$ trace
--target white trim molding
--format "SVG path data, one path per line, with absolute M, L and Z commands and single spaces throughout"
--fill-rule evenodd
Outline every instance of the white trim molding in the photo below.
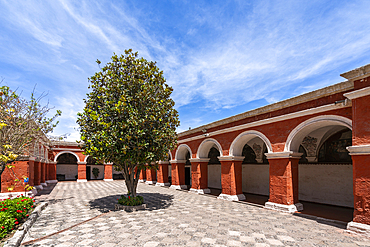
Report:
M 230 147 L 230 155 L 240 155 L 242 154 L 242 150 L 245 144 L 252 139 L 256 137 L 260 138 L 265 144 L 269 153 L 272 152 L 272 147 L 271 143 L 267 137 L 262 133 L 258 131 L 252 130 L 248 130 L 238 135 L 233 141 Z
M 340 76 L 345 78 L 350 81 L 358 80 L 366 77 L 370 76 L 370 64 L 367 64 L 367 65 L 360 67 L 344 73 L 340 74 Z
M 58 183 L 58 180 L 47 180 L 46 183 L 49 184 L 54 183 Z
M 61 151 L 63 152 L 59 152 L 56 156 L 55 155 L 54 162 L 57 162 L 57 159 L 60 155 L 68 153 L 73 155 L 77 158 L 77 162 L 80 162 L 80 160 L 77 154 L 73 152 L 69 151 Z
M 77 182 L 87 182 L 87 179 L 77 179 Z
M 102 179 L 106 182 L 115 181 L 113 179 Z
M 286 152 L 282 152 L 266 153 L 265 154 L 268 160 L 269 159 L 276 159 L 287 158 L 300 159 L 303 153 L 293 152 L 294 151 L 290 151 Z
M 172 185 L 171 184 L 170 189 L 182 190 L 186 190 L 187 189 L 187 185 Z
M 150 181 L 146 180 L 145 184 L 152 185 L 157 183 L 157 181 Z
M 192 157 L 192 152 L 190 147 L 186 144 L 182 144 L 178 146 L 176 150 L 175 156 L 175 160 L 184 159 L 186 159 L 186 152 L 182 151 L 185 149 L 190 153 L 190 157 Z
M 347 149 L 348 150 L 350 155 L 370 155 L 370 145 L 360 145 L 358 146 L 348 146 Z
M 208 158 L 208 154 L 210 150 L 213 146 L 216 146 L 221 156 L 223 155 L 222 152 L 222 147 L 219 142 L 215 139 L 211 138 L 206 138 L 208 139 L 203 140 L 199 146 L 197 152 L 197 158 Z
M 302 211 L 303 209 L 303 205 L 300 203 L 293 204 L 291 205 L 287 205 L 270 202 L 266 202 L 264 208 L 281 212 L 288 213 L 294 213 L 298 211 Z
M 308 135 L 311 132 L 319 128 L 332 125 L 337 125 L 346 127 L 352 130 L 352 120 L 342 116 L 336 115 L 323 115 L 311 118 L 301 123 L 294 128 L 290 133 L 285 143 L 284 151 L 298 151 L 300 145 L 304 137 Z
M 324 112 L 329 111 L 350 107 L 352 106 L 351 102 L 344 102 L 340 103 L 334 103 L 304 110 L 274 117 L 248 123 L 240 125 L 211 132 L 207 133 L 211 136 L 227 133 L 240 130 L 247 129 L 253 127 L 264 125 L 286 120 L 292 119 L 315 114 Z M 204 135 L 199 135 L 184 139 L 178 141 L 178 143 L 184 143 L 195 140 L 204 138 Z M 186 132 L 182 134 L 185 135 Z
M 347 229 L 350 233 L 351 232 L 367 236 L 368 237 L 370 237 L 370 225 L 359 223 L 351 221 L 347 225 Z
M 218 199 L 230 201 L 239 201 L 246 200 L 246 198 L 244 194 L 233 195 L 223 194 L 222 193 L 216 198 Z
M 157 181 L 156 186 L 160 186 L 164 187 L 165 186 L 170 186 L 170 183 L 158 183 Z
M 207 162 L 208 163 L 210 159 L 211 158 L 192 158 L 188 160 L 192 163 L 201 162 Z
M 139 179 L 139 181 L 137 182 L 145 183 L 146 179 Z
M 203 194 L 207 194 L 211 193 L 210 189 L 209 188 L 203 189 L 198 189 L 190 188 L 189 192 L 192 193 Z
M 181 164 L 185 164 L 186 162 L 186 160 L 171 160 L 170 163 L 172 164 L 176 164 L 180 163 Z
M 367 88 L 363 88 L 355 91 L 349 92 L 344 94 L 344 96 L 351 100 L 370 95 L 370 87 L 365 87 Z
M 167 165 L 171 163 L 168 161 L 159 161 L 158 164 L 163 165 Z
M 245 157 L 243 156 L 221 156 L 216 158 L 220 159 L 218 160 L 221 161 L 243 161 Z
M 86 162 L 77 162 L 78 165 L 86 165 L 88 163 Z

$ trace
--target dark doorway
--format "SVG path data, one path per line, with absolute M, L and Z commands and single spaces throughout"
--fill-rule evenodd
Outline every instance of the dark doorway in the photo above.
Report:
M 86 178 L 87 180 L 91 180 L 91 166 L 86 166 Z
M 189 167 L 185 167 L 185 183 L 186 185 L 190 185 L 191 179 L 191 168 Z

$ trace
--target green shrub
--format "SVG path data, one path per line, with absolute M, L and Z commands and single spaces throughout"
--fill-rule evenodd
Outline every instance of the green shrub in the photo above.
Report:
M 135 197 L 128 195 L 128 197 L 126 197 L 123 195 L 122 194 L 120 199 L 118 199 L 118 203 L 122 205 L 129 206 L 133 206 L 142 205 L 144 201 L 143 197 L 141 196 L 137 196 Z
M 34 202 L 33 198 L 23 197 L 24 196 L 11 199 L 0 200 L 0 239 L 2 239 L 18 225 L 22 221 L 29 216 L 28 212 L 34 207 Z

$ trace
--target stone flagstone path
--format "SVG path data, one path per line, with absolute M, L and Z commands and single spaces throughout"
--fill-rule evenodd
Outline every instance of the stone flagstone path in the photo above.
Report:
M 276 212 L 243 203 L 232 202 L 219 200 L 214 197 L 194 194 L 151 185 L 139 184 L 138 191 L 144 198 L 148 208 L 144 211 L 138 211 L 129 213 L 122 211 L 114 211 L 114 206 L 120 195 L 126 192 L 124 181 L 118 180 L 110 182 L 98 181 L 84 183 L 70 182 L 60 182 L 53 189 L 50 194 L 38 196 L 37 201 L 49 201 L 49 205 L 42 213 L 23 242 L 24 243 L 60 231 L 97 216 L 101 216 L 43 240 L 22 246 L 98 246 L 102 247 L 123 246 L 143 246 L 147 247 L 162 246 L 305 246 L 370 246 L 370 240 L 361 236 L 347 233 L 343 226 L 320 222 L 308 218 Z

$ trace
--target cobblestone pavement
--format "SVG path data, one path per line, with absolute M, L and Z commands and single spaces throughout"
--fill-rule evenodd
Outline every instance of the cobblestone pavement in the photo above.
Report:
M 320 222 L 308 218 L 272 211 L 243 203 L 219 200 L 214 197 L 189 193 L 151 185 L 139 184 L 138 189 L 139 194 L 143 196 L 148 208 L 146 210 L 128 213 L 123 211 L 114 211 L 114 206 L 120 195 L 126 192 L 124 181 L 115 181 L 109 182 L 98 181 L 86 183 L 66 182 L 58 183 L 48 195 L 37 196 L 37 201 L 49 201 L 49 205 L 42 213 L 23 242 L 43 237 L 70 227 L 99 215 L 99 217 L 34 243 L 25 246 L 99 246 L 103 247 L 124 246 L 250 246 L 370 246 L 370 240 L 361 236 L 347 233 L 343 226 Z

